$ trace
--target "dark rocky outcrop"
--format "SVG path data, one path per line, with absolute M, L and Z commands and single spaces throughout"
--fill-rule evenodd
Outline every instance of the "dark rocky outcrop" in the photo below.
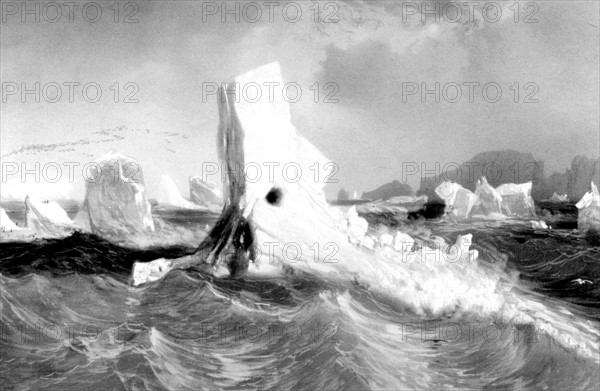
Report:
M 575 202 L 579 201 L 586 192 L 590 190 L 590 184 L 593 180 L 596 184 L 600 182 L 600 159 L 595 159 L 582 155 L 578 155 L 572 160 L 571 167 L 563 173 L 554 173 L 547 178 L 538 186 L 537 191 L 535 185 L 533 195 L 535 199 L 550 199 L 554 193 L 561 194 L 567 194 L 570 201 Z
M 393 197 L 402 196 L 413 196 L 413 192 L 411 187 L 407 184 L 400 183 L 398 180 L 394 180 L 393 182 L 385 184 L 372 191 L 368 192 L 364 192 L 362 195 L 362 199 L 366 199 L 372 201 L 381 200 L 385 201 Z

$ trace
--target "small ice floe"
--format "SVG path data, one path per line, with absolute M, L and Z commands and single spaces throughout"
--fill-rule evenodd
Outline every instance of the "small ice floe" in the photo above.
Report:
M 198 209 L 202 209 L 200 205 L 187 200 L 182 196 L 177 186 L 171 177 L 163 173 L 160 180 L 157 192 L 156 199 L 159 205 L 193 210 Z
M 573 283 L 575 283 L 581 285 L 592 285 L 593 283 L 593 282 L 589 280 L 585 280 L 580 278 L 570 281 Z
M 550 229 L 548 225 L 543 221 L 542 220 L 538 221 L 533 220 L 529 222 L 531 223 L 533 229 Z
M 141 284 L 155 281 L 162 278 L 165 275 L 173 268 L 172 262 L 164 258 L 160 258 L 150 262 L 145 263 L 139 262 L 135 262 L 133 267 L 132 280 L 133 286 L 137 286 Z

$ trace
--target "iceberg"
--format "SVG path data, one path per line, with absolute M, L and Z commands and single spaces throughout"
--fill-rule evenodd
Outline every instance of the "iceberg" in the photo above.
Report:
M 489 267 L 478 262 L 479 251 L 471 249 L 472 235 L 460 235 L 453 246 L 441 238 L 421 240 L 409 251 L 396 252 L 388 245 L 381 247 L 376 239 L 369 235 L 365 236 L 359 247 L 348 242 L 348 220 L 339 209 L 331 206 L 326 201 L 322 185 L 305 176 L 292 183 L 280 172 L 271 177 L 264 176 L 254 183 L 228 173 L 223 211 L 216 225 L 194 254 L 175 259 L 160 259 L 147 263 L 135 262 L 132 273 L 132 284 L 136 285 L 159 280 L 172 270 L 193 268 L 192 273 L 203 271 L 219 276 L 225 267 L 229 275 L 262 278 L 269 275 L 283 276 L 287 271 L 316 274 L 324 281 L 355 283 L 377 297 L 386 298 L 386 304 L 428 319 L 472 314 L 479 319 L 492 318 L 495 323 L 534 325 L 563 345 L 598 361 L 597 334 L 590 322 L 573 334 L 568 320 L 574 316 L 566 309 L 560 313 L 550 310 L 529 295 L 521 295 L 502 271 L 505 261 Z M 304 169 L 326 158 L 297 132 L 291 123 L 289 105 L 283 99 L 267 102 L 267 98 L 251 103 L 235 95 L 233 84 L 227 83 L 219 89 L 219 156 L 231 167 L 247 162 L 294 162 Z M 258 68 L 234 79 L 238 83 L 282 83 L 279 65 L 275 63 Z M 401 247 L 410 242 L 409 237 L 397 239 Z M 275 244 L 274 251 L 267 251 L 266 243 Z M 427 247 L 433 241 L 435 248 Z
M 15 231 L 24 229 L 20 227 L 12 221 L 3 208 L 0 208 L 0 231 L 5 232 Z
M 469 217 L 478 200 L 478 198 L 476 194 L 456 183 L 445 181 L 436 188 L 435 193 L 446 203 L 445 215 L 459 219 L 465 219 Z
M 583 232 L 591 231 L 600 232 L 600 194 L 596 185 L 591 181 L 591 190 L 584 195 L 576 205 L 578 209 L 578 229 Z
M 584 155 L 581 155 L 574 158 L 571 164 L 571 168 L 568 173 L 568 193 L 570 198 L 574 200 L 583 198 L 589 188 L 588 185 L 591 182 L 598 183 L 600 180 L 600 158 L 590 158 Z
M 552 196 L 549 200 L 550 201 L 556 203 L 561 203 L 568 202 L 569 200 L 568 194 L 558 195 L 555 191 Z
M 477 186 L 475 192 L 477 196 L 478 200 L 475 207 L 477 211 L 473 213 L 480 213 L 484 215 L 489 215 L 493 213 L 498 214 L 502 214 L 502 198 L 500 194 L 488 183 L 485 177 L 481 177 L 481 179 L 477 182 Z
M 85 199 L 81 210 L 76 218 L 77 226 L 88 230 L 95 234 L 105 237 L 127 237 L 131 234 L 153 232 L 155 228 L 151 212 L 151 207 L 145 196 L 145 189 L 142 169 L 136 161 L 123 155 L 113 152 L 109 152 L 94 162 L 93 177 L 87 178 Z
M 57 237 L 65 235 L 73 231 L 75 227 L 72 220 L 68 216 L 64 209 L 61 208 L 59 204 L 53 201 L 43 201 L 35 200 L 27 196 L 25 199 L 27 227 L 34 233 L 43 237 Z
M 196 204 L 187 200 L 182 196 L 172 178 L 165 174 L 161 176 L 157 192 L 156 201 L 161 205 L 174 207 L 186 209 L 199 209 L 199 206 Z
M 478 182 L 475 194 L 464 188 L 459 184 L 446 181 L 441 184 L 434 191 L 446 203 L 446 215 L 458 219 L 463 219 L 474 217 L 496 220 L 505 219 L 509 216 L 520 217 L 530 217 L 535 216 L 535 206 L 531 194 L 532 183 L 514 184 L 502 184 L 495 190 L 487 181 L 484 176 Z
M 225 268 L 231 276 L 247 275 L 251 276 L 279 275 L 289 269 L 318 274 L 326 278 L 356 282 L 372 288 L 375 292 L 405 300 L 418 311 L 426 300 L 431 306 L 426 310 L 435 313 L 456 307 L 456 300 L 437 288 L 440 283 L 451 283 L 466 304 L 472 295 L 461 281 L 467 272 L 472 280 L 482 281 L 481 289 L 494 296 L 495 283 L 486 279 L 485 272 L 472 263 L 476 256 L 468 262 L 457 262 L 448 265 L 456 270 L 441 270 L 437 260 L 446 255 L 437 249 L 428 249 L 425 254 L 434 254 L 428 262 L 420 261 L 420 255 L 409 255 L 405 263 L 404 257 L 414 246 L 414 240 L 408 235 L 397 233 L 393 238 L 386 232 L 380 239 L 368 234 L 369 224 L 357 214 L 356 207 L 349 209 L 347 214 L 327 203 L 323 189 L 325 183 L 318 183 L 308 175 L 300 176 L 296 182 L 289 181 L 282 170 L 276 170 L 273 176 L 262 176 L 256 181 L 247 181 L 241 176 L 228 174 L 225 183 L 224 207 L 220 218 L 209 235 L 199 246 L 195 254 L 172 260 L 159 259 L 149 263 L 135 263 L 133 270 L 133 286 L 159 279 L 171 270 L 193 267 L 214 274 L 221 274 Z M 293 163 L 299 167 L 299 172 L 309 172 L 309 167 L 318 162 L 326 166 L 327 158 L 309 142 L 297 132 L 291 121 L 290 106 L 285 100 L 249 102 L 236 98 L 232 84 L 226 84 L 219 91 L 219 112 L 220 118 L 218 138 L 219 157 L 231 167 L 243 167 L 248 161 L 260 165 L 268 162 Z M 270 64 L 235 78 L 235 83 L 282 83 L 279 64 Z M 452 195 L 456 211 L 467 215 L 477 199 L 475 195 L 458 186 Z
M 201 206 L 216 207 L 223 205 L 223 199 L 222 192 L 213 184 L 203 181 L 201 177 L 197 176 L 189 177 L 190 197 L 191 201 Z
M 532 182 L 526 182 L 528 183 L 516 184 L 510 183 L 501 185 L 496 188 L 496 192 L 501 196 L 502 204 L 501 203 L 503 213 L 508 216 L 523 217 L 523 218 L 535 216 L 535 206 L 533 198 L 531 196 Z

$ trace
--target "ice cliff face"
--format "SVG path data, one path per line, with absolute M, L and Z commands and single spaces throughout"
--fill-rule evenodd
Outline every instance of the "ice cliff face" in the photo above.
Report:
M 592 181 L 591 186 L 591 190 L 585 194 L 582 198 L 575 206 L 579 209 L 578 214 L 578 229 L 584 232 L 592 230 L 593 231 L 600 232 L 600 194 L 596 185 Z
M 204 181 L 199 176 L 189 177 L 190 197 L 191 201 L 199 205 L 204 206 L 221 206 L 223 203 L 223 199 L 221 191 L 213 185 L 209 183 Z
M 86 192 L 84 204 L 76 219 L 77 225 L 103 237 L 125 236 L 132 234 L 154 231 L 154 223 L 151 212 L 151 207 L 145 196 L 145 189 L 142 168 L 135 160 L 117 153 L 111 152 L 96 160 L 89 176 L 86 180 Z
M 157 192 L 156 201 L 161 205 L 174 207 L 188 209 L 199 209 L 198 205 L 195 204 L 187 200 L 182 196 L 173 180 L 167 175 L 162 175 L 160 181 Z
M 567 194 L 558 195 L 555 191 L 550 199 L 550 201 L 557 203 L 561 203 L 568 202 L 569 199 Z

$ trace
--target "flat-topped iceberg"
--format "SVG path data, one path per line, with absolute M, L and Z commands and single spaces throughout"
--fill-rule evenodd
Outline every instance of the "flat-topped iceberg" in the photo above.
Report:
M 591 181 L 591 190 L 585 194 L 582 198 L 576 205 L 578 209 L 578 229 L 584 232 L 591 231 L 600 232 L 600 194 L 596 185 Z
M 85 199 L 82 207 L 76 219 L 77 225 L 103 237 L 127 237 L 127 235 L 154 231 L 154 223 L 151 212 L 151 207 L 145 196 L 145 189 L 142 168 L 135 160 L 114 152 L 110 152 L 95 161 L 93 173 L 87 180 Z

